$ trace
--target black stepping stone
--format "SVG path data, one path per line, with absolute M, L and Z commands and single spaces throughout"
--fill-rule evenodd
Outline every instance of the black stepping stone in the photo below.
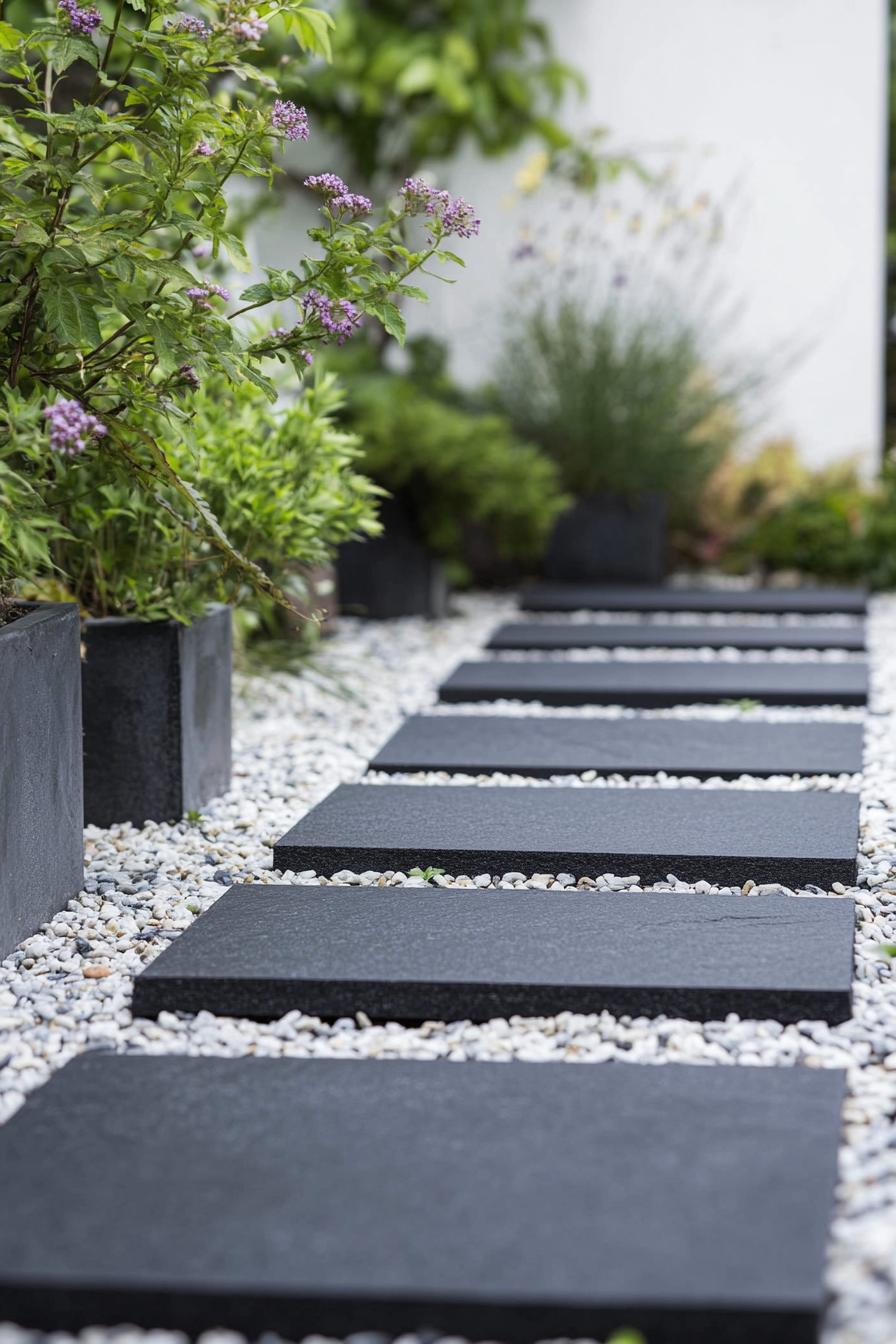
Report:
M 811 1344 L 824 1299 L 823 1262 L 833 1200 L 844 1074 L 840 1070 L 676 1065 L 339 1061 L 87 1056 L 62 1069 L 0 1132 L 4 1204 L 9 1213 L 0 1226 L 0 1318 L 39 1328 L 72 1330 L 122 1322 L 189 1332 L 227 1326 L 255 1338 L 270 1330 L 291 1339 L 378 1329 L 391 1335 L 413 1330 L 524 1342 L 557 1337 L 606 1337 L 615 1327 L 636 1326 L 655 1344 Z
M 731 612 L 815 615 L 829 613 L 864 614 L 867 603 L 867 589 L 855 587 L 804 587 L 748 589 L 651 587 L 638 585 L 585 585 L 544 582 L 526 585 L 519 596 L 523 609 L 542 611 L 566 611 L 585 610 L 660 612 Z
M 440 700 L 453 703 L 500 699 L 534 701 L 549 705 L 614 704 L 646 708 L 750 699 L 769 705 L 812 706 L 831 704 L 864 705 L 867 699 L 867 666 L 865 661 L 826 663 L 636 661 L 577 661 L 496 660 L 462 663 L 439 688 Z
M 371 768 L 389 772 L 437 770 L 477 774 L 503 772 L 539 777 L 593 770 L 601 774 L 650 774 L 660 771 L 697 777 L 790 774 L 854 773 L 862 770 L 863 732 L 861 725 L 837 723 L 782 723 L 670 719 L 645 717 L 610 720 L 565 716 L 466 715 L 415 716 L 406 721 L 371 761 Z
M 796 625 L 694 624 L 566 622 L 556 623 L 543 622 L 504 623 L 494 633 L 486 647 L 496 650 L 553 650 L 626 647 L 631 648 L 659 647 L 668 648 L 731 648 L 751 650 L 767 650 L 776 649 L 861 651 L 865 649 L 865 625 L 838 626 L 815 624 Z
M 530 890 L 506 891 L 235 886 L 143 972 L 134 985 L 134 1016 L 156 1016 L 160 1011 L 208 1012 L 265 1020 L 298 1009 L 330 1020 L 363 1011 L 373 1020 L 411 1022 L 548 1015 L 564 1011 L 721 1019 L 728 1013 L 787 1022 L 816 1018 L 837 1023 L 850 1017 L 854 926 L 853 901 L 826 898 L 677 896 L 673 893 L 607 894 Z
M 705 879 L 725 885 L 776 882 L 798 887 L 811 883 L 828 890 L 833 882 L 854 883 L 857 870 L 859 796 L 846 793 L 728 789 L 661 789 L 362 784 L 339 786 L 274 845 L 274 867 L 282 871 L 383 871 L 435 866 L 454 874 L 567 871 L 575 876 L 639 875 L 645 884 L 664 880 L 669 872 L 686 881 Z

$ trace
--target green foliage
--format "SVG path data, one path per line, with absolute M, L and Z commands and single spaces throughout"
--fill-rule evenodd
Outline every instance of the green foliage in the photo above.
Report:
M 273 401 L 277 394 L 270 370 L 280 364 L 304 375 L 308 350 L 335 339 L 331 321 L 348 311 L 364 314 L 401 340 L 404 326 L 397 303 L 420 292 L 404 282 L 427 262 L 455 260 L 441 248 L 444 226 L 436 214 L 417 252 L 402 242 L 402 221 L 414 209 L 406 202 L 376 225 L 354 210 L 323 205 L 321 226 L 310 231 L 314 257 L 299 257 L 294 269 L 268 270 L 228 312 L 227 297 L 205 290 L 224 265 L 247 271 L 249 261 L 231 220 L 225 186 L 235 176 L 271 181 L 281 143 L 304 135 L 303 111 L 276 103 L 280 92 L 257 44 L 240 33 L 237 21 L 254 13 L 293 44 L 321 56 L 328 52 L 332 20 L 300 0 L 198 0 L 191 13 L 208 24 L 201 34 L 181 28 L 186 13 L 175 0 L 112 0 L 102 6 L 102 23 L 89 37 L 73 31 L 63 10 L 43 18 L 11 0 L 0 28 L 0 64 L 5 91 L 0 111 L 0 380 L 17 394 L 13 413 L 21 419 L 23 408 L 72 401 L 101 428 L 45 468 L 48 491 L 69 500 L 89 486 L 105 547 L 103 586 L 88 589 L 89 606 L 127 571 L 134 588 L 127 604 L 142 608 L 138 591 L 154 573 L 125 570 L 155 557 L 148 510 L 154 514 L 165 551 L 179 527 L 185 553 L 203 542 L 203 565 L 241 573 L 257 590 L 287 600 L 269 575 L 230 536 L 176 449 L 196 380 L 251 386 Z M 30 444 L 17 434 L 18 455 L 4 454 L 0 514 L 10 513 L 30 487 L 43 499 L 40 471 L 32 472 L 35 449 L 47 445 L 33 416 Z M 28 534 L 4 541 L 1 577 L 33 574 L 48 526 L 34 508 Z M 242 314 L 295 303 L 296 325 L 261 333 L 238 320 Z M 147 610 L 163 610 L 166 598 L 162 584 Z M 110 529 L 113 515 L 128 525 Z
M 418 867 L 412 868 L 408 871 L 408 876 L 422 878 L 429 882 L 433 877 L 443 875 L 445 870 L 441 868 L 430 866 L 424 869 Z
M 725 558 L 729 569 L 756 566 L 765 573 L 788 571 L 810 575 L 826 580 L 846 582 L 863 581 L 880 590 L 896 586 L 896 464 L 891 458 L 885 463 L 880 479 L 872 488 L 865 488 L 854 475 L 837 478 L 826 472 L 816 474 L 791 498 L 744 530 Z
M 275 410 L 252 384 L 230 385 L 220 378 L 193 399 L 193 417 L 176 438 L 166 439 L 171 427 L 162 424 L 158 439 L 177 469 L 192 478 L 235 545 L 262 565 L 277 585 L 296 597 L 304 596 L 303 571 L 328 560 L 333 546 L 357 533 L 376 531 L 375 487 L 357 471 L 358 441 L 335 423 L 342 397 L 332 373 L 316 377 L 299 400 Z M 163 488 L 150 500 L 123 469 L 112 476 L 96 458 L 85 454 L 58 470 L 51 503 L 66 527 L 66 536 L 53 545 L 53 563 L 60 582 L 92 615 L 132 615 L 143 619 L 192 618 L 212 599 L 237 602 L 246 595 L 246 577 L 240 566 L 221 567 L 202 533 L 179 515 L 176 493 Z
M 11 389 L 1 389 L 0 394 L 0 604 L 11 589 L 11 577 L 18 574 L 32 574 L 49 569 L 51 542 L 62 533 L 60 525 L 46 506 L 39 486 L 45 462 L 40 403 L 36 396 L 26 399 Z
M 675 506 L 691 500 L 735 440 L 738 430 L 736 403 L 739 387 L 732 377 L 705 368 L 697 326 L 682 315 L 654 312 L 626 315 L 620 303 L 611 297 L 592 315 L 568 298 L 538 309 L 510 326 L 496 376 L 502 403 L 519 431 L 539 444 L 558 464 L 564 486 L 580 498 L 604 491 L 632 498 L 646 491 L 664 492 Z
M 335 12 L 331 64 L 317 64 L 302 82 L 302 100 L 348 152 L 353 170 L 367 183 L 404 176 L 422 163 L 450 158 L 468 142 L 487 155 L 502 155 L 534 137 L 544 146 L 552 161 L 580 181 L 593 182 L 602 166 L 597 154 L 586 143 L 576 142 L 556 115 L 565 96 L 584 90 L 583 76 L 554 55 L 548 25 L 534 17 L 530 0 L 341 0 Z
M 452 580 L 460 583 L 477 576 L 474 554 L 477 543 L 487 537 L 490 553 L 483 564 L 497 561 L 524 568 L 538 561 L 552 522 L 568 501 L 560 490 L 555 466 L 539 449 L 515 436 L 506 417 L 496 413 L 478 413 L 443 398 L 450 386 L 442 374 L 434 374 L 435 384 L 443 389 L 442 399 L 420 386 L 413 376 L 375 373 L 352 377 L 348 420 L 363 442 L 363 468 L 380 486 L 406 503 L 430 547 L 450 563 Z

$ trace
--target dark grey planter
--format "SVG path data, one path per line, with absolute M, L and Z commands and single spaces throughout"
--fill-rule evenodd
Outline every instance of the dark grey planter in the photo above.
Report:
M 88 823 L 105 826 L 128 821 L 139 827 L 148 821 L 173 821 L 229 789 L 231 773 L 231 612 L 227 606 L 215 606 L 188 627 L 173 621 L 142 622 L 128 618 L 90 619 L 84 626 L 85 659 L 83 669 L 84 765 L 85 818 Z
M 380 517 L 385 530 L 380 537 L 342 544 L 338 551 L 337 574 L 340 609 L 347 614 L 379 619 L 413 616 L 440 618 L 447 614 L 448 590 L 443 566 L 421 539 L 409 513 L 399 500 L 388 498 L 380 505 Z
M 22 603 L 28 612 L 0 628 L 0 861 L 0 959 L 57 912 L 81 889 L 83 878 L 83 807 L 81 757 L 80 618 L 76 604 Z
M 667 528 L 665 499 L 659 494 L 646 494 L 635 500 L 604 494 L 581 499 L 558 517 L 549 541 L 544 564 L 544 576 L 550 580 L 576 582 L 609 580 L 646 584 L 659 582 L 665 577 Z

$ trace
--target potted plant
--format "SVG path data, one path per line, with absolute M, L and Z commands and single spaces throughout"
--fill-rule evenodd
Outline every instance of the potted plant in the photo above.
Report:
M 512 327 L 497 373 L 504 406 L 517 428 L 538 443 L 557 463 L 564 486 L 576 497 L 573 505 L 558 518 L 547 545 L 543 569 L 545 577 L 561 581 L 659 582 L 665 574 L 668 514 L 694 506 L 702 484 L 737 438 L 737 384 L 726 374 L 706 368 L 697 327 L 684 314 L 666 309 L 629 312 L 615 294 L 593 312 L 569 298 L 544 306 Z
M 567 501 L 559 488 L 557 468 L 537 447 L 514 436 L 506 416 L 468 409 L 440 373 L 421 382 L 421 363 L 432 358 L 432 343 L 428 341 L 412 348 L 412 370 L 406 377 L 379 371 L 356 371 L 351 380 L 347 419 L 363 441 L 363 469 L 389 496 L 381 506 L 382 536 L 374 541 L 354 542 L 340 548 L 338 572 L 340 603 L 345 610 L 360 610 L 371 616 L 444 614 L 447 579 L 458 585 L 512 581 L 536 565 L 552 522 Z
M 79 626 L 77 607 L 71 604 L 25 602 L 14 594 L 14 579 L 47 564 L 49 542 L 58 529 L 33 487 L 28 459 L 12 451 L 10 437 L 0 415 L 0 629 L 0 758 L 3 782 L 0 791 L 0 960 L 80 891 L 83 874 L 83 832 Z M 31 431 L 37 428 L 38 406 L 31 406 Z
M 173 0 L 142 6 L 115 5 L 110 23 L 96 6 L 60 0 L 53 15 L 21 31 L 4 22 L 3 55 L 10 95 L 0 114 L 4 143 L 0 237 L 0 366 L 14 461 L 34 461 L 34 413 L 43 419 L 35 487 L 60 527 L 45 580 L 63 584 L 86 613 L 87 820 L 141 821 L 173 815 L 225 786 L 229 772 L 229 632 L 227 611 L 208 611 L 209 599 L 246 591 L 289 606 L 289 593 L 268 573 L 273 546 L 265 541 L 264 495 L 250 488 L 252 524 L 218 491 L 213 444 L 191 441 L 190 423 L 202 385 L 245 387 L 275 403 L 279 393 L 269 371 L 279 363 L 304 378 L 318 345 L 343 344 L 367 315 L 400 339 L 404 328 L 397 302 L 416 293 L 407 278 L 429 262 L 455 260 L 441 245 L 452 233 L 468 237 L 475 222 L 469 205 L 415 179 L 407 181 L 381 223 L 372 222 L 373 203 L 328 172 L 306 179 L 321 200 L 322 224 L 310 231 L 317 255 L 288 270 L 267 270 L 232 303 L 226 267 L 248 269 L 245 249 L 228 222 L 227 182 L 235 175 L 270 180 L 280 147 L 310 136 L 305 110 L 280 96 L 260 43 L 268 28 L 296 36 L 303 49 L 326 55 L 331 18 L 300 0 L 201 2 L 188 14 Z M 425 234 L 416 250 L 405 245 L 402 224 L 420 215 Z M 259 436 L 265 454 L 283 449 L 274 431 Z M 291 541 L 301 558 L 301 531 L 293 512 Z M 285 305 L 293 310 L 285 325 L 270 325 Z M 351 471 L 336 453 L 332 470 L 341 477 Z

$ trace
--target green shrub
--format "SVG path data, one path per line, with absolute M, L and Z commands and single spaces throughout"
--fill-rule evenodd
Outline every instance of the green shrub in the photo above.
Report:
M 564 486 L 579 497 L 606 492 L 633 498 L 646 491 L 665 492 L 673 506 L 694 500 L 706 478 L 733 444 L 738 434 L 737 398 L 741 387 L 731 375 L 706 369 L 696 327 L 686 317 L 657 312 L 626 316 L 618 300 L 610 299 L 593 317 L 569 299 L 540 309 L 511 327 L 496 373 L 502 403 L 519 431 L 539 444 L 557 462 Z
M 164 421 L 156 429 L 175 466 L 188 473 L 239 550 L 254 557 L 278 585 L 298 597 L 303 596 L 302 570 L 327 561 L 335 544 L 357 533 L 376 531 L 373 485 L 357 471 L 358 440 L 335 423 L 342 396 L 331 373 L 315 379 L 300 400 L 276 410 L 251 384 L 230 384 L 218 379 L 193 397 L 193 418 L 173 437 Z M 51 546 L 56 582 L 92 615 L 129 615 L 148 620 L 169 617 L 189 621 L 212 598 L 238 602 L 250 589 L 242 567 L 222 568 L 218 556 L 201 531 L 180 515 L 177 495 L 162 487 L 151 501 L 123 468 L 114 476 L 87 453 L 57 468 L 50 499 L 67 532 Z
M 536 446 L 518 439 L 505 416 L 497 413 L 478 413 L 432 395 L 410 377 L 372 373 L 352 379 L 348 420 L 363 442 L 363 469 L 379 486 L 399 497 L 408 508 L 430 547 L 447 561 L 453 582 L 490 581 L 504 573 L 508 577 L 537 563 L 553 520 L 567 502 L 561 491 L 555 466 Z

